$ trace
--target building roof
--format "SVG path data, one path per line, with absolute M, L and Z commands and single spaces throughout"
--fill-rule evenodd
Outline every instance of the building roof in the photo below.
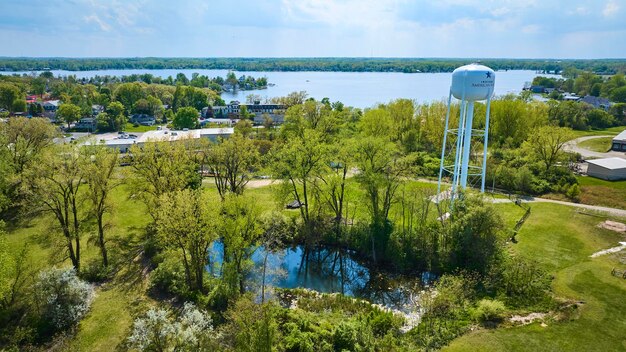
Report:
M 612 157 L 610 158 L 587 160 L 588 164 L 593 164 L 598 166 L 612 170 L 622 169 L 626 169 L 626 159 L 624 159 L 616 157 Z
M 614 136 L 613 141 L 626 141 L 626 130 L 624 130 L 615 137 Z
M 234 133 L 234 128 L 205 128 L 201 129 L 192 129 L 187 131 L 175 130 L 163 130 L 149 131 L 142 134 L 137 140 L 138 143 L 142 143 L 148 141 L 173 141 L 188 138 L 198 138 L 211 136 L 230 135 Z

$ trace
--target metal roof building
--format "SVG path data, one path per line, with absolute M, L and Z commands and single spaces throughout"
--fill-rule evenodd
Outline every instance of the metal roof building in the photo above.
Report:
M 626 153 L 626 129 L 619 134 L 615 137 L 613 138 L 612 143 L 612 147 L 611 149 L 615 151 L 625 151 Z
M 602 179 L 614 181 L 615 180 L 622 180 L 626 179 L 626 159 L 613 157 L 611 158 L 597 159 L 591 160 L 587 160 L 588 164 L 587 175 Z

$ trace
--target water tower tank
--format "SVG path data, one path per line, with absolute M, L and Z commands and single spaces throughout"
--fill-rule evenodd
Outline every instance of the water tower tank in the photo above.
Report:
M 479 64 L 473 63 L 458 68 L 453 71 L 452 76 L 451 92 L 454 97 L 460 100 L 473 101 L 487 100 L 493 92 L 495 79 L 495 73 L 492 69 Z

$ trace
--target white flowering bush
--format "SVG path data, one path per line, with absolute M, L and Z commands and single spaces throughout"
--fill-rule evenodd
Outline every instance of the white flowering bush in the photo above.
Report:
M 77 277 L 76 272 L 73 268 L 60 269 L 58 268 L 53 268 L 40 273 L 36 286 L 36 291 L 43 316 L 44 319 L 48 319 L 51 324 L 57 329 L 65 329 L 73 326 L 79 322 L 89 310 L 95 296 L 93 286 Z
M 149 310 L 144 317 L 136 319 L 134 323 L 132 332 L 128 339 L 129 347 L 141 351 L 198 351 L 209 350 L 213 344 L 214 340 L 218 337 L 213 328 L 211 318 L 207 313 L 196 308 L 194 304 L 186 302 L 180 315 L 176 318 L 169 310 L 154 308 Z

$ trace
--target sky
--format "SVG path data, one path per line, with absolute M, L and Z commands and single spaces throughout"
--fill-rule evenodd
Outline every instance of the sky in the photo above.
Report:
M 626 0 L 400 0 L 92 0 L 0 0 L 0 56 L 69 57 L 400 57 L 523 58 L 626 58 Z

